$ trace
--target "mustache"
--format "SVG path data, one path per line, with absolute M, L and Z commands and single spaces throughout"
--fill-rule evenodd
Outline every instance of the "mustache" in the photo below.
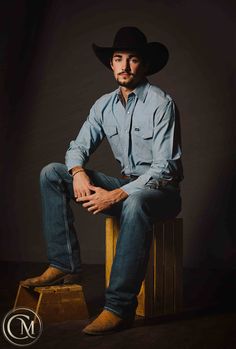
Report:
M 124 74 L 124 73 L 130 75 L 132 75 L 133 77 L 134 74 L 128 71 L 123 71 L 117 74 L 119 75 Z

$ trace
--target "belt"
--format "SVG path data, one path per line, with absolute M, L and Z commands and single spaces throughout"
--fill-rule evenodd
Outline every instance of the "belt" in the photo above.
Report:
M 128 175 L 122 174 L 122 178 L 125 179 L 133 179 L 134 180 L 138 178 L 138 176 L 130 175 Z
M 154 188 L 162 188 L 166 186 L 167 185 L 172 185 L 176 187 L 177 188 L 179 188 L 179 181 L 175 179 L 170 180 L 160 179 L 161 180 L 156 180 L 155 183 L 151 184 L 150 186 Z M 125 179 L 129 179 L 134 180 L 138 178 L 140 176 L 128 175 L 122 174 L 122 178 Z
M 159 188 L 162 188 L 166 186 L 167 185 L 171 185 L 177 188 L 179 188 L 179 181 L 175 179 L 170 180 L 166 180 L 162 179 L 163 180 L 158 180 L 157 183 Z

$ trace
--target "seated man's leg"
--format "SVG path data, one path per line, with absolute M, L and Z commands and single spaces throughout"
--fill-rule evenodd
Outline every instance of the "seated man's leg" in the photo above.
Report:
M 52 163 L 43 168 L 40 177 L 43 215 L 43 226 L 48 248 L 48 258 L 50 265 L 59 268 L 64 271 L 72 273 L 80 271 L 81 265 L 79 245 L 74 226 L 74 217 L 69 203 L 71 199 L 74 199 L 73 186 L 73 177 L 69 174 L 65 165 L 58 163 Z M 102 187 L 110 190 L 119 187 L 119 179 L 107 176 L 102 173 L 89 170 L 85 170 L 95 186 L 102 186 Z
M 50 265 L 68 273 L 75 273 L 79 272 L 81 268 L 80 251 L 79 245 L 74 226 L 73 224 L 74 220 L 73 213 L 69 204 L 70 199 L 74 198 L 73 187 L 73 177 L 69 174 L 65 165 L 58 163 L 51 163 L 43 168 L 40 175 L 40 183 L 42 203 L 42 209 L 43 229 L 47 245 L 47 250 L 48 260 Z
M 137 296 L 140 290 L 141 285 L 144 278 L 148 261 L 150 248 L 152 240 L 152 225 L 155 220 L 161 220 L 175 217 L 180 212 L 181 206 L 181 200 L 178 189 L 169 185 L 164 189 L 145 189 L 130 195 L 123 203 L 120 221 L 120 232 L 117 243 L 116 252 L 112 267 L 109 286 L 106 291 L 106 300 L 104 308 L 115 313 L 124 319 L 134 316 L 137 305 Z
M 42 204 L 42 211 L 43 229 L 46 241 L 48 258 L 50 266 L 44 273 L 38 276 L 24 280 L 20 283 L 25 286 L 42 286 L 58 284 L 62 282 L 66 282 L 71 283 L 79 281 L 79 273 L 81 270 L 80 251 L 78 242 L 73 224 L 73 214 L 69 204 L 70 199 L 74 197 L 73 190 L 73 178 L 68 172 L 66 166 L 60 163 L 51 163 L 43 168 L 40 175 L 40 184 Z
M 80 248 L 74 226 L 74 219 L 72 210 L 70 206 L 70 199 L 74 200 L 73 185 L 73 177 L 69 174 L 66 165 L 59 163 L 51 163 L 43 168 L 40 175 L 40 183 L 42 203 L 42 208 L 43 228 L 47 246 L 47 253 L 50 266 L 45 273 L 39 277 L 28 279 L 23 282 L 26 285 L 30 286 L 42 285 L 51 283 L 54 284 L 62 280 L 65 274 L 69 282 L 73 282 L 73 278 L 70 278 L 70 274 L 78 274 L 81 270 Z M 104 175 L 103 173 L 87 170 L 88 175 L 95 186 L 100 186 L 106 189 L 110 190 L 114 189 L 127 182 L 127 180 L 118 179 Z M 117 207 L 114 209 L 117 211 Z

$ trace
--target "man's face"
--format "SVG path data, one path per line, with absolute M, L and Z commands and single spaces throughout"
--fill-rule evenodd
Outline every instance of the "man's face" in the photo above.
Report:
M 115 78 L 119 85 L 124 87 L 131 88 L 135 88 L 138 83 L 144 78 L 146 71 L 146 66 L 143 62 L 141 57 L 137 53 L 133 52 L 124 52 L 116 51 L 113 55 L 111 62 L 111 67 L 113 71 Z

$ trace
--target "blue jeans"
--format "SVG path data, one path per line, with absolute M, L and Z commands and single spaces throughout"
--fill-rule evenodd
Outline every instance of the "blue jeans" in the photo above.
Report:
M 120 231 L 117 243 L 116 252 L 112 267 L 109 286 L 106 290 L 104 308 L 112 311 L 124 319 L 134 315 L 137 305 L 137 298 L 146 270 L 152 238 L 152 225 L 154 221 L 173 218 L 181 211 L 181 204 L 180 189 L 168 184 L 164 189 L 145 189 L 130 195 L 123 201 L 116 204 L 103 213 L 119 217 L 120 223 Z M 58 163 L 51 163 L 42 169 L 40 177 L 40 184 L 42 200 L 43 227 L 47 245 L 48 258 L 50 265 L 69 273 L 78 273 L 81 269 L 80 247 L 73 223 L 74 219 L 69 200 L 74 199 L 73 188 L 73 177 L 69 174 L 65 165 Z M 116 189 L 129 182 L 131 179 L 114 178 L 101 173 L 90 170 L 86 170 L 93 184 L 108 190 Z

